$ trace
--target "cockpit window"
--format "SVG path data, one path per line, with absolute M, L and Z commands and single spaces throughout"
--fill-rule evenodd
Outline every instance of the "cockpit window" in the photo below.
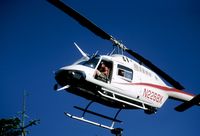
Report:
M 133 70 L 124 66 L 118 64 L 117 68 L 118 66 L 118 76 L 120 76 L 126 79 L 131 80 L 132 80 L 133 76 Z
M 94 57 L 88 60 L 89 61 L 84 61 L 78 64 L 80 64 L 86 66 L 87 66 L 94 69 L 98 63 L 99 61 L 99 57 Z

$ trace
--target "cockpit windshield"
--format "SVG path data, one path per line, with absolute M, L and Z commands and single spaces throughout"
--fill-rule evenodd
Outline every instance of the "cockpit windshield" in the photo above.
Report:
M 100 57 L 98 56 L 94 57 L 93 57 L 87 61 L 84 61 L 80 63 L 79 64 L 89 67 L 95 69 L 95 68 L 97 65 L 99 61 Z

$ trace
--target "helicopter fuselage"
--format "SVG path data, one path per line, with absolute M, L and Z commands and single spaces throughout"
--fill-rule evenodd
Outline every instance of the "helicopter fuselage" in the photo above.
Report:
M 67 86 L 66 89 L 69 92 L 80 96 L 85 98 L 111 107 L 125 109 L 142 109 L 150 113 L 155 113 L 156 109 L 162 107 L 162 106 L 168 98 L 170 93 L 175 93 L 179 95 L 184 95 L 188 100 L 192 98 L 189 94 L 184 94 L 180 91 L 167 86 L 160 78 L 157 74 L 135 61 L 125 56 L 117 54 L 117 55 L 108 56 L 106 55 L 93 57 L 86 61 L 84 60 L 62 68 L 57 72 L 55 78 L 60 86 L 63 87 Z M 97 78 L 96 74 L 99 68 L 102 63 L 108 66 L 109 74 L 106 79 Z

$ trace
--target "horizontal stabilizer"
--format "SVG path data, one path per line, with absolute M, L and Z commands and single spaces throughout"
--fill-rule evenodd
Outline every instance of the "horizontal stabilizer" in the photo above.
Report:
M 187 101 L 179 105 L 174 109 L 177 111 L 182 112 L 190 108 L 195 105 L 199 105 L 200 101 L 200 94 L 198 95 L 197 95 L 192 99 L 189 101 Z

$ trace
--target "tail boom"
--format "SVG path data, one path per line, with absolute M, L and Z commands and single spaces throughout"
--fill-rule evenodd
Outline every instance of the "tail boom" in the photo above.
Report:
M 181 112 L 182 112 L 190 108 L 195 105 L 199 105 L 200 107 L 200 94 L 195 96 L 195 95 L 190 94 L 185 92 L 181 90 L 173 89 L 173 91 L 169 91 L 168 94 L 171 99 L 173 99 L 178 100 L 184 102 L 176 107 L 175 108 L 176 111 Z
M 187 101 L 181 104 L 176 107 L 175 108 L 176 111 L 181 112 L 182 112 L 190 108 L 195 105 L 196 105 L 200 106 L 200 94 L 199 94 L 195 96 L 189 101 Z

